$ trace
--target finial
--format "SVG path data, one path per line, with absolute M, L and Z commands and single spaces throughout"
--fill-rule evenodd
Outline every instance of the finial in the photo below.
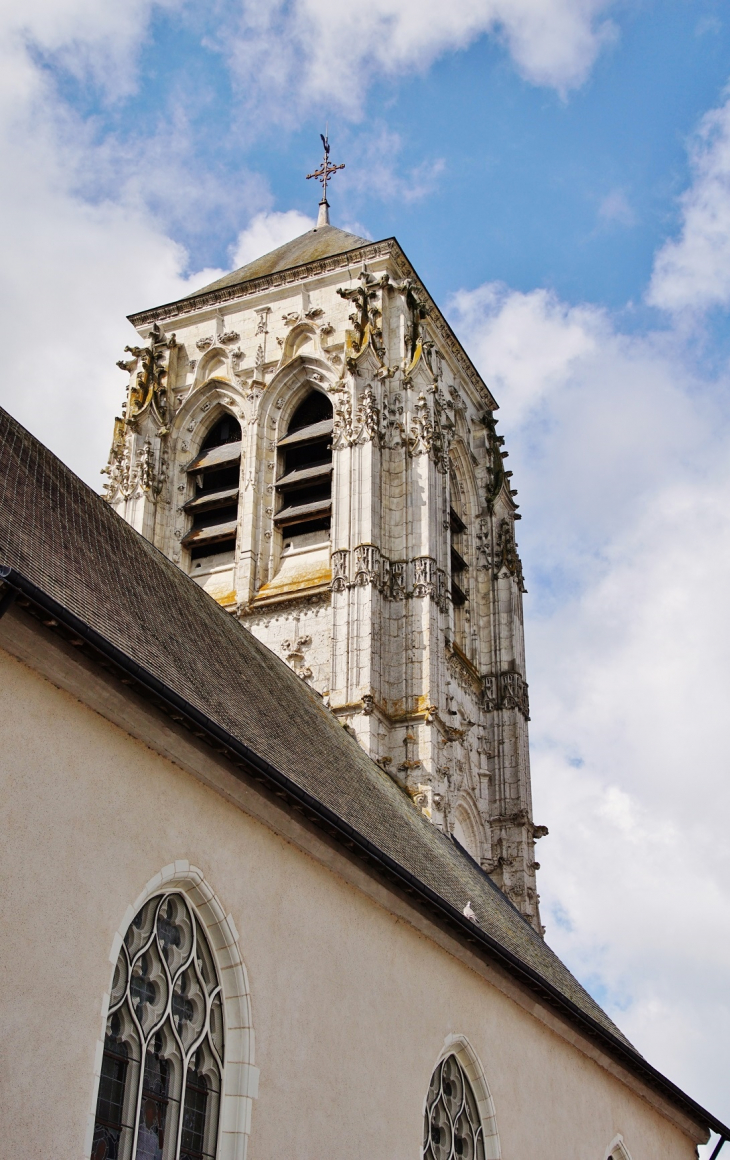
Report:
M 335 165 L 329 162 L 330 147 L 328 139 L 328 127 L 326 127 L 325 134 L 320 134 L 324 150 L 323 162 L 319 169 L 307 175 L 307 179 L 317 178 L 321 181 L 323 188 L 323 195 L 319 205 L 319 210 L 316 230 L 329 223 L 329 205 L 327 199 L 327 183 L 331 176 L 337 171 L 345 168 L 345 164 Z

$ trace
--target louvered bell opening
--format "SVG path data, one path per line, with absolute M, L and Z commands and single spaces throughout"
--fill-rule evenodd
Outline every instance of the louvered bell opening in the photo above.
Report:
M 333 425 L 332 406 L 326 395 L 313 390 L 296 410 L 289 424 L 286 436 L 279 441 L 279 476 L 276 482 L 278 509 L 274 518 L 275 523 L 282 531 L 285 549 L 328 541 L 331 520 L 332 476 L 332 454 L 331 441 Z
M 456 608 L 463 607 L 468 599 L 463 587 L 463 574 L 468 570 L 468 564 L 459 551 L 462 535 L 467 526 L 452 506 L 450 510 L 450 546 L 452 583 L 451 588 L 452 602 Z
M 210 564 L 215 564 L 227 554 L 231 555 L 235 550 L 238 516 L 241 444 L 241 427 L 233 416 L 225 415 L 210 431 L 196 458 L 188 467 L 188 473 L 195 478 L 195 496 L 185 504 L 185 511 L 193 517 L 192 525 L 182 542 L 189 549 L 193 562 L 213 557 Z

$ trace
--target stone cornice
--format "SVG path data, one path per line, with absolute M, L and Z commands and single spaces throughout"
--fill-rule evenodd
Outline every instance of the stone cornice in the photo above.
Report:
M 172 319 L 176 320 L 198 311 L 245 299 L 269 291 L 360 264 L 389 258 L 395 264 L 400 278 L 411 278 L 427 302 L 429 309 L 429 321 L 436 332 L 443 348 L 451 355 L 466 379 L 478 394 L 487 409 L 496 410 L 498 405 L 459 341 L 456 335 L 395 238 L 387 239 L 250 280 L 189 296 L 166 304 L 129 315 L 128 319 L 136 329 Z

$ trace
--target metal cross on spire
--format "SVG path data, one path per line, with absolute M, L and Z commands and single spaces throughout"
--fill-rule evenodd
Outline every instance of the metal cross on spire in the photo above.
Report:
M 307 175 L 307 179 L 319 179 L 323 187 L 323 194 L 320 205 L 317 228 L 329 222 L 327 195 L 327 182 L 336 171 L 346 168 L 344 163 L 339 165 L 331 164 L 329 160 L 330 148 L 328 137 L 328 130 L 326 129 L 325 134 L 320 134 L 324 149 L 324 155 L 322 165 L 315 171 Z

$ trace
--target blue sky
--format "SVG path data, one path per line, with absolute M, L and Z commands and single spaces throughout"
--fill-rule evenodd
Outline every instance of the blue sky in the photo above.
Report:
M 724 1043 L 730 1034 L 730 855 L 724 819 L 729 815 L 730 587 L 730 23 L 727 6 L 711 0 L 377 0 L 352 8 L 333 0 L 226 0 L 205 7 L 179 0 L 31 0 L 0 17 L 0 237 L 4 370 L 0 402 L 96 487 L 125 384 L 114 364 L 133 335 L 125 314 L 183 294 L 308 227 L 319 193 L 304 177 L 320 161 L 319 132 L 328 120 L 334 159 L 348 165 L 331 186 L 332 221 L 373 237 L 396 235 L 496 394 L 523 513 L 519 539 L 528 583 L 526 619 L 536 820 L 551 828 L 538 853 L 547 938 L 649 1059 L 728 1122 L 730 1098 Z
M 641 302 L 657 245 L 677 226 L 677 198 L 688 181 L 686 142 L 704 111 L 720 102 L 728 77 L 730 24 L 717 0 L 648 0 L 637 5 L 617 5 L 610 14 L 615 28 L 585 84 L 566 96 L 520 77 L 503 47 L 488 36 L 441 58 L 420 74 L 372 83 L 357 117 L 348 117 L 335 98 L 313 102 L 316 107 L 269 122 L 248 114 L 246 85 L 232 78 L 214 33 L 202 20 L 174 9 L 153 13 L 138 61 L 135 91 L 110 102 L 89 76 L 72 77 L 51 54 L 45 60 L 60 93 L 102 140 L 111 134 L 132 145 L 141 138 L 162 137 L 160 160 L 176 163 L 182 146 L 186 165 L 204 170 L 209 189 L 206 213 L 152 198 L 154 208 L 188 250 L 190 269 L 227 265 L 230 248 L 251 215 L 251 198 L 235 198 L 236 183 L 255 184 L 262 206 L 314 213 L 314 191 L 303 177 L 319 158 L 319 133 L 328 119 L 334 148 L 350 167 L 333 185 L 333 217 L 362 226 L 374 237 L 397 235 L 441 301 L 456 289 L 499 279 L 520 290 L 547 285 L 569 299 L 604 303 L 614 309 Z M 386 166 L 411 193 L 388 182 L 368 181 L 367 162 L 381 138 Z

